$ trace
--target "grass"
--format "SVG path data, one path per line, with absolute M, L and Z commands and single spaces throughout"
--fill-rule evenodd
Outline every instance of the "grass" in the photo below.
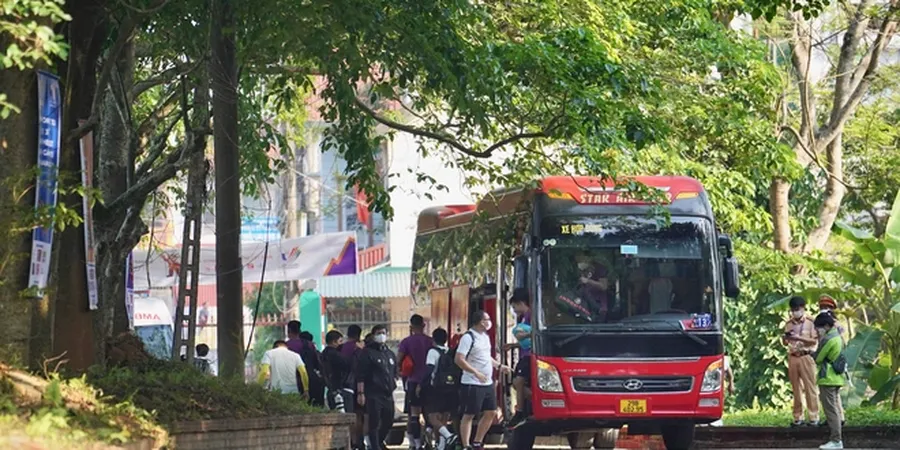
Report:
M 178 362 L 151 360 L 132 366 L 89 371 L 87 380 L 102 390 L 104 394 L 120 400 L 127 400 L 144 409 L 153 412 L 160 423 L 170 425 L 176 422 L 228 418 L 249 418 L 319 413 L 325 410 L 311 406 L 298 395 L 287 395 L 268 391 L 259 385 L 247 384 L 242 380 L 229 380 L 203 375 L 194 367 Z
M 158 448 L 167 441 L 167 432 L 155 423 L 152 415 L 128 402 L 120 402 L 102 398 L 98 391 L 86 383 L 84 378 L 63 379 L 57 374 L 51 374 L 48 378 L 36 377 L 25 372 L 0 365 L 0 448 L 104 448 L 103 445 L 118 445 L 144 439 L 153 440 Z
M 759 409 L 761 410 L 744 410 L 732 413 L 726 413 L 723 419 L 724 425 L 729 426 L 760 427 L 788 427 L 793 420 L 792 413 L 788 410 Z M 900 425 L 900 411 L 882 407 L 856 407 L 845 410 L 846 426 L 895 426 Z

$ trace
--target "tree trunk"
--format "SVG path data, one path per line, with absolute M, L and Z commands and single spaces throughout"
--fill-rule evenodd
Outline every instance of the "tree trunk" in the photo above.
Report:
M 825 171 L 827 178 L 824 197 L 818 212 L 818 225 L 810 232 L 803 251 L 807 253 L 824 248 L 830 236 L 832 227 L 838 215 L 842 201 L 846 191 L 843 181 L 843 169 L 842 134 L 838 134 L 828 146 L 826 151 L 828 164 Z
M 783 179 L 774 179 L 770 186 L 770 212 L 773 222 L 773 242 L 775 249 L 784 252 L 791 252 L 791 229 L 790 222 L 789 201 L 790 183 Z
M 7 95 L 10 102 L 20 108 L 21 112 L 0 120 L 0 154 L 3 162 L 0 166 L 0 178 L 4 183 L 0 188 L 0 225 L 2 229 L 0 248 L 0 360 L 22 364 L 31 363 L 33 299 L 21 297 L 20 292 L 27 288 L 30 268 L 31 232 L 25 216 L 35 203 L 32 191 L 22 197 L 21 192 L 34 183 L 34 175 L 29 172 L 37 162 L 37 95 L 36 78 L 33 71 L 21 71 L 12 69 L 0 70 L 0 91 Z M 5 49 L 9 44 L 0 33 L 0 49 Z
M 242 377 L 244 368 L 243 309 L 242 295 L 243 289 L 240 237 L 241 218 L 240 209 L 241 202 L 238 131 L 237 88 L 238 73 L 236 60 L 233 4 L 231 0 L 213 0 L 210 42 L 212 54 L 210 69 L 213 91 L 213 99 L 216 193 L 216 258 L 217 278 L 219 375 L 225 377 Z
M 78 120 L 85 120 L 90 117 L 93 97 L 96 89 L 96 67 L 109 32 L 101 2 L 94 0 L 66 1 L 66 10 L 73 18 L 66 26 L 66 40 L 69 45 L 68 59 L 60 65 L 59 72 L 64 78 L 64 100 L 60 166 L 61 172 L 71 175 L 74 182 L 80 180 L 81 163 L 79 142 L 70 142 L 67 138 L 68 132 L 78 127 Z M 64 354 L 70 369 L 83 370 L 94 363 L 92 324 L 92 315 L 88 308 L 84 246 L 84 229 L 81 225 L 77 227 L 68 227 L 58 235 L 58 248 L 54 249 L 61 261 L 68 262 L 58 267 L 54 303 L 57 317 L 65 318 L 54 322 L 53 354 Z M 81 195 L 69 195 L 58 200 L 81 212 Z

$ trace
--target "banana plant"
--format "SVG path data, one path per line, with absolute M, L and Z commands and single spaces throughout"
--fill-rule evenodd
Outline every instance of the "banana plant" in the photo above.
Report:
M 855 291 L 863 300 L 859 306 L 865 309 L 871 319 L 871 330 L 864 334 L 860 332 L 848 345 L 848 362 L 852 356 L 858 358 L 867 352 L 854 350 L 854 340 L 860 350 L 871 344 L 875 332 L 881 335 L 881 354 L 874 363 L 866 362 L 868 373 L 868 386 L 877 392 L 867 402 L 874 405 L 890 398 L 893 409 L 900 409 L 900 327 L 900 243 L 900 192 L 898 192 L 883 237 L 879 238 L 868 232 L 840 222 L 835 224 L 834 231 L 852 244 L 856 265 L 839 265 L 832 262 L 818 261 L 821 268 L 841 275 L 850 290 Z

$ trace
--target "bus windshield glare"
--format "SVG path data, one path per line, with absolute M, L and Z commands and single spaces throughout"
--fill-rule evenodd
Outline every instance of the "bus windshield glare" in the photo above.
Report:
M 719 327 L 716 304 L 717 282 L 714 257 L 714 231 L 710 220 L 697 217 L 671 217 L 670 221 L 644 216 L 566 216 L 545 218 L 542 223 L 540 240 L 542 252 L 538 268 L 540 284 L 540 329 L 573 326 L 614 330 L 618 329 L 669 330 L 686 322 L 688 328 L 715 329 Z

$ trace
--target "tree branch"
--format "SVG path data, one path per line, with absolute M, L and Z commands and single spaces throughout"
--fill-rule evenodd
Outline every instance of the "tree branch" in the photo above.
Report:
M 862 0 L 855 10 L 847 31 L 844 35 L 837 64 L 835 84 L 832 106 L 831 121 L 833 121 L 840 110 L 845 105 L 850 88 L 850 80 L 853 72 L 851 68 L 854 63 L 859 46 L 869 22 L 865 12 L 873 0 Z
M 131 90 L 131 98 L 135 99 L 151 88 L 170 82 L 175 79 L 190 74 L 206 62 L 203 58 L 196 63 L 185 66 L 177 64 L 161 72 L 157 75 L 135 83 Z
M 900 1 L 891 6 L 882 23 L 875 41 L 870 50 L 871 56 L 865 65 L 865 69 L 860 79 L 844 105 L 832 115 L 832 120 L 816 134 L 819 148 L 823 148 L 829 144 L 843 131 L 843 127 L 849 118 L 853 114 L 867 92 L 876 74 L 880 61 L 880 57 L 884 49 L 893 36 L 896 30 L 897 22 L 894 17 L 900 9 Z
M 467 155 L 478 158 L 488 158 L 497 150 L 507 145 L 524 139 L 547 138 L 554 129 L 558 127 L 558 123 L 564 114 L 555 117 L 545 129 L 539 132 L 519 133 L 498 141 L 481 151 L 472 149 L 463 144 L 449 134 L 441 132 L 435 132 L 403 124 L 379 115 L 362 101 L 358 98 L 354 98 L 357 107 L 376 121 L 390 128 L 417 136 L 434 140 L 447 145 Z
M 73 130 L 68 133 L 66 141 L 69 145 L 80 139 L 95 127 L 99 122 L 100 106 L 102 97 L 105 93 L 110 81 L 112 70 L 116 66 L 119 56 L 127 43 L 133 36 L 136 25 L 135 21 L 131 15 L 127 15 L 119 28 L 119 32 L 116 40 L 113 46 L 108 53 L 100 72 L 98 80 L 91 105 L 91 112 L 89 118 Z
M 135 178 L 140 179 L 149 172 L 155 162 L 163 153 L 167 146 L 167 140 L 174 128 L 181 119 L 175 119 L 170 122 L 163 131 L 154 138 L 149 149 L 149 153 L 136 172 Z
M 142 122 L 138 127 L 136 131 L 138 139 L 143 139 L 147 135 L 162 121 L 172 115 L 173 109 L 173 103 L 177 98 L 178 90 L 173 90 L 160 99 L 152 112 Z

